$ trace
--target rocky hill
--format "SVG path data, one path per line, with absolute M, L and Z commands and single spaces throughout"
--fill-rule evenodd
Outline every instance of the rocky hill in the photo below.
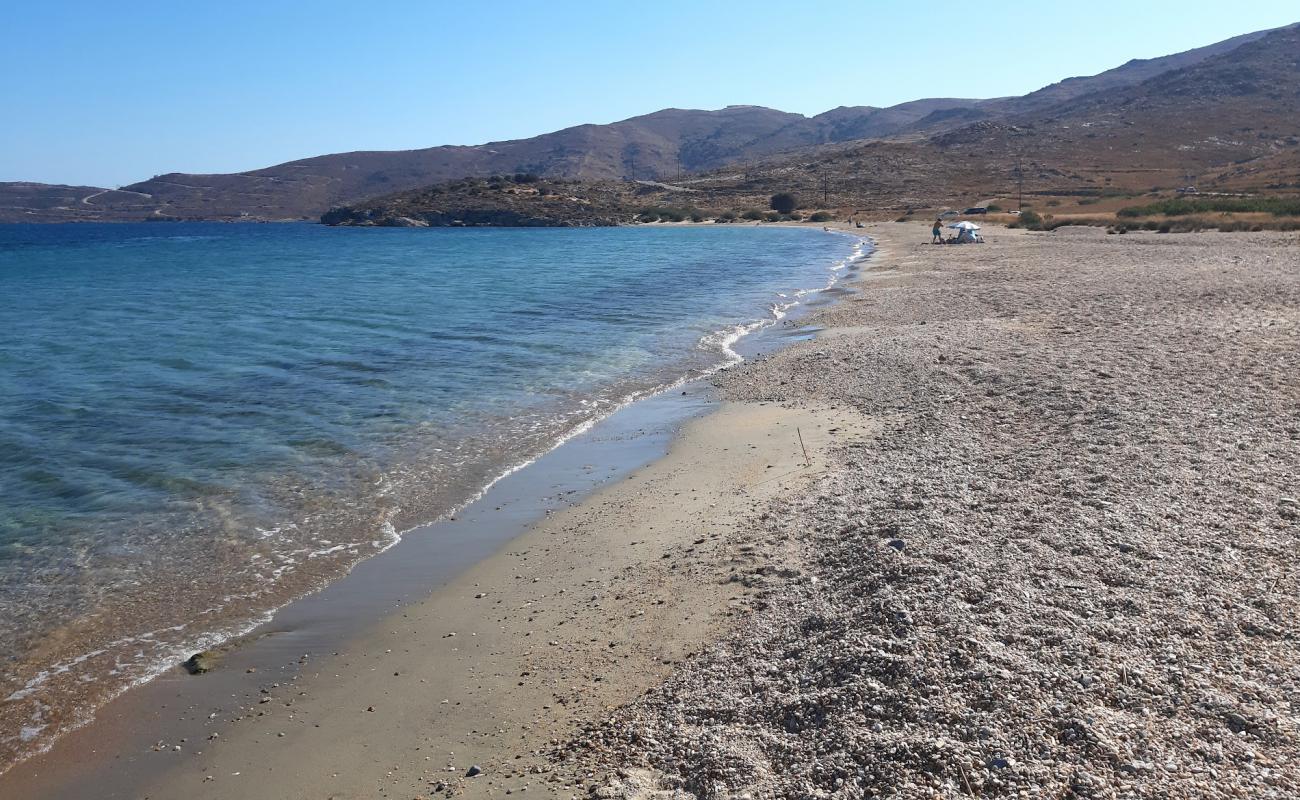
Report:
M 745 207 L 762 204 L 775 191 L 795 191 L 808 205 L 889 212 L 942 205 L 976 205 L 991 197 L 1015 197 L 1022 175 L 1025 195 L 1092 199 L 1135 197 L 1197 184 L 1201 191 L 1293 193 L 1300 189 L 1300 27 L 1294 26 L 1251 37 L 1191 65 L 1163 71 L 1132 86 L 1107 78 L 1098 89 L 1047 108 L 977 121 L 913 141 L 850 142 L 766 158 L 740 167 L 724 168 L 680 181 L 716 207 Z M 1152 72 L 1150 64 L 1139 64 L 1137 75 Z
M 671 191 L 654 184 L 640 185 L 623 182 L 584 182 L 542 179 L 533 174 L 518 174 L 487 179 L 471 178 L 381 197 L 357 205 L 336 207 L 322 215 L 321 220 L 326 225 L 370 227 L 464 227 L 487 226 L 532 227 L 580 227 L 609 226 L 634 222 L 639 208 L 671 195 Z
M 892 216 L 914 209 L 948 205 L 977 205 L 989 198 L 1016 196 L 1021 175 L 1032 205 L 1034 196 L 1075 197 L 1089 203 L 1172 192 L 1190 182 L 1204 191 L 1246 191 L 1288 194 L 1300 191 L 1300 26 L 1254 38 L 1193 65 L 1160 73 L 1135 85 L 1112 84 L 1044 110 L 979 121 L 921 139 L 852 141 L 790 151 L 633 190 L 614 184 L 588 186 L 600 197 L 601 220 L 629 220 L 647 207 L 660 206 L 711 216 L 765 209 L 772 193 L 796 192 L 806 210 L 821 208 L 867 216 Z M 428 192 L 412 192 L 355 205 L 372 219 L 427 218 L 434 224 L 449 224 Z M 456 193 L 458 219 L 472 204 L 483 215 L 508 197 L 512 209 L 521 202 L 516 196 L 482 192 L 470 196 Z M 533 224 L 576 224 L 553 203 L 543 208 L 525 199 Z M 952 105 L 949 112 L 979 110 Z
M 1082 183 L 1107 184 L 1135 189 L 1191 179 L 1211 187 L 1220 175 L 1257 160 L 1268 159 L 1279 167 L 1300 159 L 1300 25 L 1275 31 L 1190 66 L 1160 73 L 1140 83 L 1092 92 L 1045 110 L 988 121 L 937 136 L 931 141 L 950 159 L 996 156 L 1006 162 L 1021 156 L 1036 169 L 1047 167 L 1063 170 Z
M 981 101 L 937 99 L 912 102 L 886 109 L 866 107 L 842 108 L 812 117 L 753 106 L 734 106 L 715 111 L 668 109 L 606 125 L 582 125 L 532 138 L 470 146 L 447 146 L 409 151 L 365 151 L 321 156 L 242 173 L 212 175 L 166 174 L 108 193 L 93 187 L 45 187 L 48 197 L 66 197 L 67 203 L 31 203 L 32 183 L 10 188 L 0 183 L 0 221 L 78 219 L 180 218 L 273 220 L 314 218 L 333 205 L 468 177 L 531 172 L 551 178 L 593 181 L 660 178 L 709 169 L 786 150 L 851 139 L 887 136 L 913 125 L 937 109 L 968 106 Z
M 892 138 L 914 149 L 877 148 L 873 151 L 917 163 L 897 179 L 873 174 L 878 188 L 909 185 L 933 171 L 921 161 L 948 153 L 971 152 L 1004 160 L 1010 152 L 1023 152 L 1046 164 L 1065 149 L 1075 162 L 1095 156 L 1108 169 L 1169 132 L 1167 127 L 1135 149 L 1131 140 L 1148 136 L 1145 119 L 1177 130 L 1188 112 L 1165 101 L 1182 98 L 1199 104 L 1207 98 L 1198 94 L 1154 95 L 1161 87 L 1146 83 L 1163 77 L 1170 91 L 1179 91 L 1181 76 L 1224 59 L 1256 60 L 1250 47 L 1270 39 L 1270 32 L 1260 32 L 1163 58 L 1134 61 L 1095 76 L 1067 79 L 1022 97 L 987 100 L 932 98 L 884 108 L 845 106 L 811 117 L 754 106 L 734 106 L 714 111 L 669 109 L 606 125 L 582 125 L 528 139 L 406 151 L 365 151 L 319 156 L 247 172 L 220 175 L 166 174 L 116 190 L 24 183 L 0 184 L 0 221 L 33 221 L 151 219 L 314 219 L 327 209 L 464 178 L 520 173 L 593 182 L 664 179 L 689 173 L 727 172 L 736 165 L 755 165 L 747 174 L 762 174 L 771 162 L 830 164 L 866 142 Z M 1235 134 L 1216 146 L 1208 137 L 1220 136 L 1224 116 L 1264 114 L 1281 122 L 1289 110 L 1254 107 L 1272 96 L 1264 90 L 1228 106 L 1207 123 L 1189 121 L 1200 137 L 1189 167 L 1264 155 L 1257 141 L 1239 149 Z M 1108 122 L 1100 127 L 1086 116 L 1097 114 L 1132 129 L 1130 137 Z M 1119 113 L 1104 103 L 1124 92 L 1128 105 Z M 1024 131 L 1044 132 L 1037 145 L 1022 144 Z M 1163 111 L 1141 117 L 1146 97 Z M 1286 64 L 1249 66 L 1261 76 Z M 968 171 L 967 165 L 953 163 L 939 174 Z M 1221 89 L 1225 66 L 1214 67 Z M 1073 125 L 1071 134 L 1051 120 Z

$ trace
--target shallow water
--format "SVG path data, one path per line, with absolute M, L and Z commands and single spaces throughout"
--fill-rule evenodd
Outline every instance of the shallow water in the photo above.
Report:
M 148 677 L 187 651 L 244 629 L 270 611 L 394 542 L 398 532 L 461 505 L 497 478 L 632 398 L 733 361 L 735 337 L 771 321 L 803 290 L 824 287 L 863 247 L 856 238 L 801 229 L 744 227 L 563 230 L 474 230 L 338 229 L 307 225 L 136 224 L 132 225 L 0 226 L 0 660 L 0 765 L 37 747 L 123 686 Z

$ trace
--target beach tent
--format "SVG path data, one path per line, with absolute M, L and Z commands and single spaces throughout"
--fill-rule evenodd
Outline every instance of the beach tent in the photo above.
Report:
M 980 226 L 968 221 L 961 221 L 947 226 L 948 228 L 958 230 L 957 243 L 975 243 L 979 241 L 976 233 L 980 228 Z

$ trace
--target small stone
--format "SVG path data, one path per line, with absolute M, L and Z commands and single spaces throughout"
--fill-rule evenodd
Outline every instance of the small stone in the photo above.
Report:
M 482 773 L 482 768 L 477 765 L 473 765 L 466 771 L 466 777 L 474 777 Z

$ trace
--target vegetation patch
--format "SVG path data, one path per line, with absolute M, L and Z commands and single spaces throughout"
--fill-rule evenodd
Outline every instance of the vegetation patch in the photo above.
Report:
M 1266 197 L 1257 198 L 1207 197 L 1203 198 L 1175 198 L 1140 206 L 1125 207 L 1118 211 L 1118 216 L 1129 218 L 1160 215 L 1171 216 L 1184 216 L 1207 213 L 1266 213 L 1276 216 L 1300 216 L 1300 198 Z
M 792 193 L 784 192 L 773 195 L 770 199 L 770 209 L 781 214 L 791 214 L 798 206 L 798 200 Z

